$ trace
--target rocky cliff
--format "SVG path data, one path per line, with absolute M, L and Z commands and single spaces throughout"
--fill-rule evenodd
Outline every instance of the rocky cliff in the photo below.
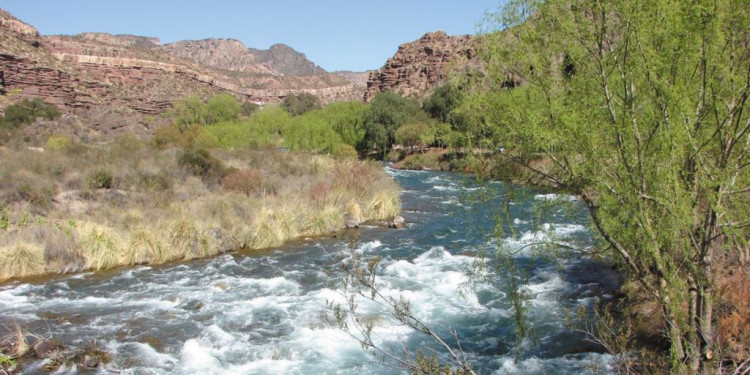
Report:
M 303 55 L 284 46 L 275 46 L 259 58 L 237 41 L 216 39 L 209 43 L 187 42 L 183 45 L 202 47 L 194 49 L 162 46 L 156 38 L 98 33 L 87 33 L 74 36 L 42 36 L 33 28 L 0 9 L 0 94 L 13 94 L 0 96 L 0 110 L 14 99 L 39 97 L 70 112 L 83 113 L 104 111 L 100 107 L 110 108 L 112 113 L 127 113 L 150 118 L 169 109 L 173 100 L 192 95 L 207 97 L 220 93 L 228 93 L 243 101 L 265 102 L 278 101 L 291 93 L 308 92 L 320 97 L 323 102 L 343 100 L 361 100 L 365 88 L 337 75 L 318 71 Z M 148 133 L 154 127 L 143 120 L 138 131 Z M 286 75 L 293 70 L 299 73 L 312 72 L 317 74 Z
M 482 67 L 478 59 L 473 37 L 468 35 L 460 36 L 449 36 L 441 31 L 426 33 L 419 40 L 401 45 L 395 55 L 387 61 L 383 67 L 376 71 L 370 73 L 364 98 L 368 102 L 378 93 L 385 91 L 395 91 L 403 96 L 420 98 L 432 91 L 446 80 L 451 71 Z

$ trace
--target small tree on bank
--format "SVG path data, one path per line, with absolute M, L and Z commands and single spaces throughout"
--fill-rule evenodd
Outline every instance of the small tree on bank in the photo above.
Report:
M 516 160 L 548 182 L 579 194 L 604 245 L 620 260 L 628 276 L 657 303 L 669 342 L 670 366 L 675 373 L 715 373 L 721 365 L 717 309 L 721 297 L 716 281 L 722 271 L 747 265 L 750 230 L 750 123 L 747 103 L 750 93 L 750 7 L 746 2 L 729 0 L 664 1 L 594 0 L 554 1 L 514 0 L 494 19 L 504 32 L 490 32 L 481 38 L 483 56 L 491 77 L 517 76 L 529 84 L 510 90 L 501 81 L 488 83 L 494 88 L 468 99 L 474 108 L 485 108 L 473 121 L 502 135 L 504 145 L 513 146 L 520 157 Z M 524 162 L 542 156 L 550 163 L 547 167 Z

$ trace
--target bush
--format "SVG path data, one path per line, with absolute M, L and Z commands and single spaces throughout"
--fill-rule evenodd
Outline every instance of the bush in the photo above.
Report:
M 339 160 L 350 159 L 358 159 L 358 154 L 355 148 L 348 144 L 340 144 L 334 149 L 333 154 L 335 158 Z
M 226 94 L 219 94 L 208 100 L 208 102 L 202 107 L 202 124 L 207 125 L 215 124 L 224 121 L 238 120 L 240 112 L 240 107 L 236 100 L 233 96 Z
M 260 172 L 254 169 L 244 169 L 231 172 L 221 179 L 221 184 L 223 188 L 250 196 L 252 194 L 262 191 L 265 185 L 263 176 Z
M 90 173 L 87 178 L 87 184 L 90 189 L 111 189 L 113 186 L 113 178 L 112 174 L 104 170 L 97 170 Z
M 299 94 L 291 94 L 285 97 L 282 103 L 282 106 L 290 115 L 295 116 L 301 115 L 307 112 L 321 108 L 321 104 L 318 97 L 309 93 L 301 93 Z
M 71 141 L 69 137 L 64 135 L 53 135 L 48 138 L 46 145 L 48 150 L 53 151 L 64 151 L 68 149 L 71 145 Z
M 224 168 L 221 161 L 212 156 L 207 150 L 201 148 L 197 149 L 187 149 L 182 151 L 178 156 L 178 164 L 187 170 L 191 174 L 200 177 L 205 183 L 215 183 L 220 180 L 224 172 Z
M 165 126 L 155 130 L 152 140 L 154 146 L 161 148 L 171 145 L 178 145 L 182 138 L 182 134 L 176 126 Z
M 37 118 L 52 120 L 60 116 L 61 112 L 56 106 L 46 103 L 37 97 L 31 100 L 25 99 L 19 103 L 8 106 L 3 117 L 0 121 L 1 127 L 10 128 L 16 128 L 22 125 L 33 123 Z

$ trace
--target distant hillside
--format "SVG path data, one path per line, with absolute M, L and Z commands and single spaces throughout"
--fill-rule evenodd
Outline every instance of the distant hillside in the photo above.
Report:
M 283 44 L 275 44 L 267 50 L 261 50 L 247 47 L 239 41 L 234 39 L 206 39 L 195 41 L 181 41 L 164 45 L 159 48 L 164 52 L 175 57 L 192 59 L 203 65 L 226 70 L 258 74 L 268 74 L 292 76 L 300 76 L 326 74 L 326 71 L 307 59 L 305 55 Z
M 111 126 L 105 126 L 101 132 L 130 130 L 149 134 L 155 126 L 143 117 L 160 114 L 170 108 L 174 100 L 191 95 L 198 95 L 205 98 L 220 93 L 230 93 L 240 101 L 267 102 L 279 101 L 291 93 L 310 92 L 325 102 L 362 99 L 365 89 L 340 76 L 326 72 L 289 47 L 276 45 L 267 51 L 250 50 L 236 40 L 209 39 L 202 41 L 180 42 L 162 46 L 156 38 L 128 35 L 112 35 L 104 33 L 86 33 L 73 36 L 41 36 L 36 29 L 0 9 L 0 94 L 14 94 L 0 97 L 0 111 L 12 101 L 26 98 L 39 97 L 72 113 L 101 113 L 101 117 L 115 117 L 112 113 L 123 114 L 124 121 Z

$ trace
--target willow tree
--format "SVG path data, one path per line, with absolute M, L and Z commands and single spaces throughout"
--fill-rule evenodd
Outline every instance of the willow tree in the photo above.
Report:
M 747 263 L 750 231 L 750 122 L 747 102 L 750 86 L 750 4 L 745 0 L 548 0 L 513 0 L 494 18 L 496 29 L 480 37 L 488 75 L 493 78 L 468 99 L 474 107 L 484 108 L 483 121 L 503 135 L 502 144 L 514 147 L 517 160 L 552 184 L 576 192 L 587 207 L 603 245 L 619 258 L 628 274 L 658 304 L 670 345 L 671 369 L 681 373 L 709 373 L 719 367 L 716 279 L 722 271 Z M 519 88 L 507 88 L 508 76 L 523 83 Z

